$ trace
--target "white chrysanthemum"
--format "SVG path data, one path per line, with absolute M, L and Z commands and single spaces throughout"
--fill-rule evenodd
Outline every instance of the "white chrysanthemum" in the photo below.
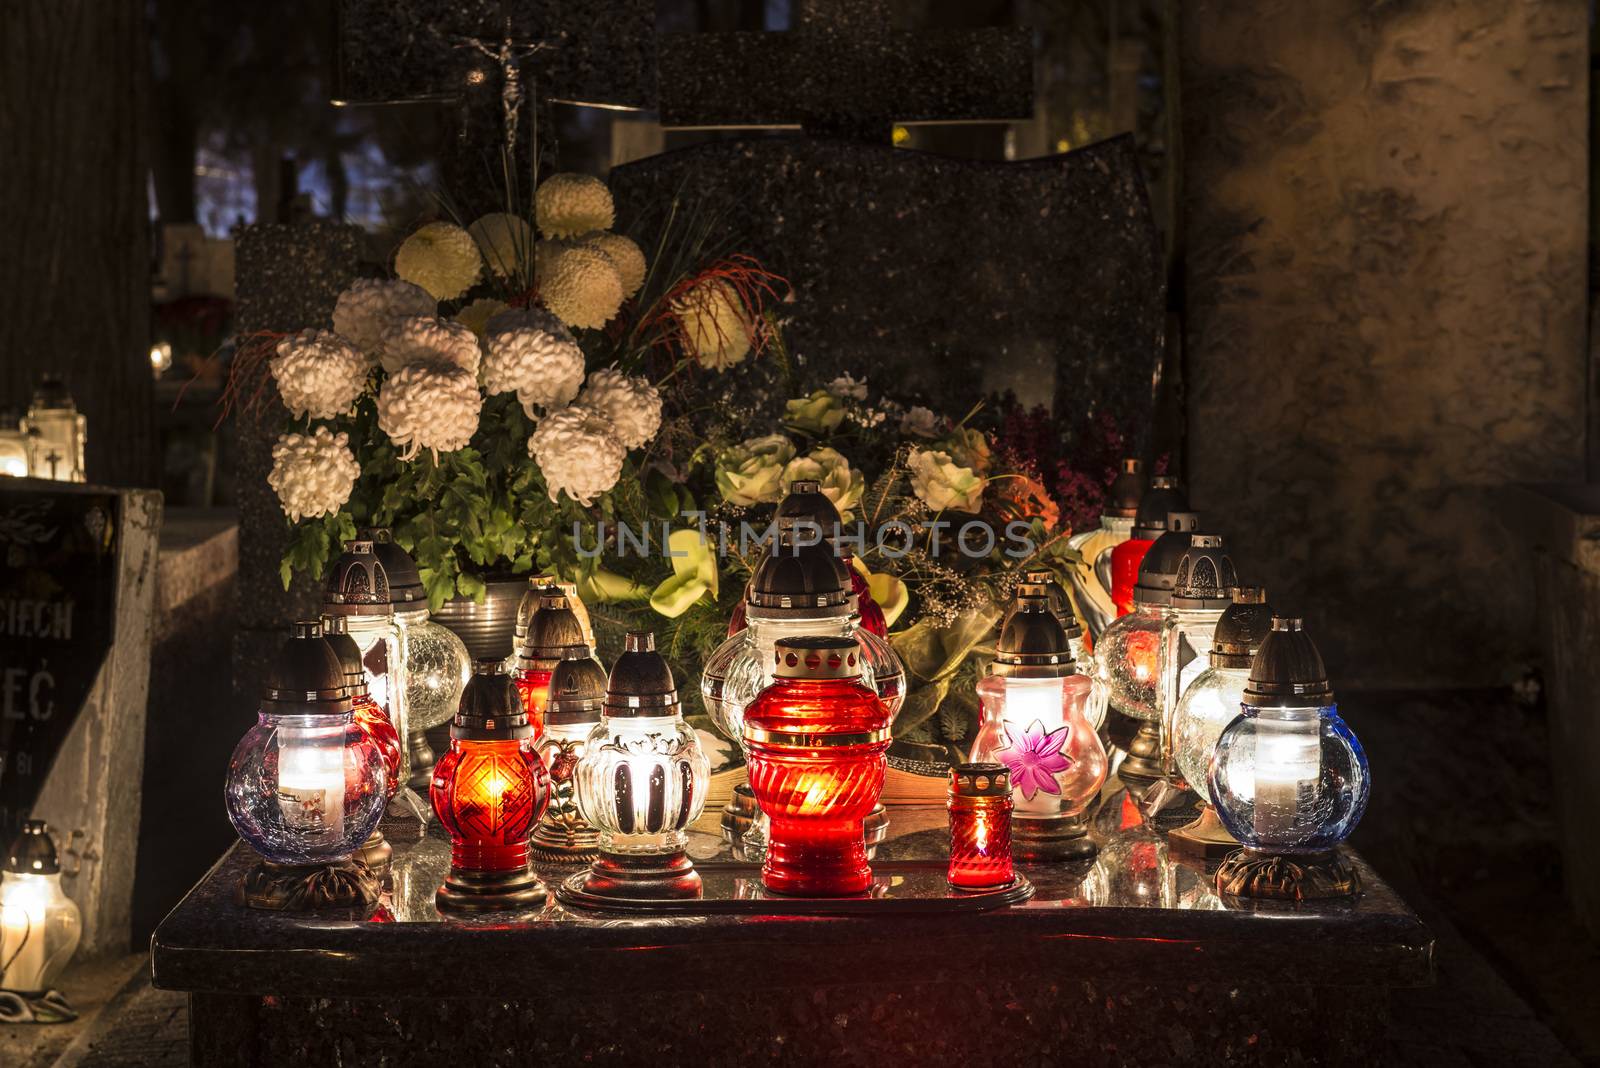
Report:
M 557 173 L 539 185 L 536 195 L 536 215 L 540 232 L 548 236 L 560 238 L 573 237 L 597 230 L 610 230 L 614 220 L 614 206 L 611 193 L 603 182 L 592 176 L 574 173 Z
M 447 452 L 466 447 L 477 427 L 482 401 L 474 374 L 457 364 L 432 360 L 405 365 L 385 380 L 377 398 L 378 426 L 403 450 L 401 458 L 409 460 L 421 449 Z
M 467 227 L 491 272 L 500 277 L 508 277 L 522 273 L 519 269 L 533 254 L 535 243 L 533 229 L 526 220 L 514 214 L 501 212 L 486 214 Z
M 440 221 L 425 224 L 405 240 L 396 252 L 395 270 L 400 277 L 421 287 L 438 300 L 452 300 L 462 295 L 478 280 L 483 264 L 476 243 L 467 231 L 453 223 Z
M 310 434 L 291 433 L 280 436 L 272 449 L 273 465 L 266 478 L 291 522 L 336 513 L 348 499 L 361 470 L 348 445 L 348 436 L 345 432 L 334 433 L 324 426 L 319 426 Z
M 547 308 L 569 326 L 580 328 L 598 328 L 615 315 L 623 299 L 621 278 L 609 256 L 593 248 L 577 246 L 563 249 L 554 256 L 550 272 L 539 280 L 540 298 Z
M 403 367 L 416 362 L 437 361 L 447 362 L 461 367 L 473 375 L 477 374 L 482 357 L 476 334 L 466 324 L 433 316 L 415 316 L 392 320 L 383 335 L 381 358 L 384 369 L 392 374 Z
M 484 337 L 490 319 L 510 309 L 510 305 L 500 300 L 489 298 L 478 298 L 465 306 L 454 316 L 454 321 L 469 327 L 480 340 Z
M 374 361 L 380 354 L 384 329 L 392 319 L 407 316 L 431 316 L 437 313 L 437 302 L 425 289 L 404 280 L 357 279 L 338 297 L 332 318 L 334 331 L 355 344 Z
M 637 448 L 653 438 L 660 427 L 662 404 L 659 392 L 646 378 L 625 375 L 613 366 L 591 372 L 576 402 L 597 412 L 610 422 L 615 436 L 625 449 Z
M 285 406 L 298 418 L 328 419 L 345 412 L 365 388 L 369 364 L 368 358 L 355 345 L 331 331 L 306 330 L 278 342 L 275 355 L 268 363 Z
M 695 286 L 673 303 L 673 309 L 682 327 L 684 341 L 691 355 L 703 366 L 711 370 L 722 371 L 744 360 L 751 348 L 751 330 L 737 289 L 722 279 L 708 279 Z
M 560 253 L 571 247 L 569 242 L 557 240 L 541 240 L 536 243 L 534 254 L 535 285 L 541 285 L 550 277 Z
M 580 504 L 587 506 L 599 495 L 611 489 L 618 481 L 626 452 L 603 417 L 587 407 L 574 405 L 552 413 L 541 420 L 528 441 L 529 452 L 544 475 L 550 500 L 555 501 L 563 491 Z
M 579 244 L 597 249 L 606 255 L 617 269 L 620 277 L 625 298 L 633 296 L 643 284 L 647 271 L 647 264 L 643 252 L 633 240 L 623 235 L 609 232 L 595 232 L 586 235 L 579 240 Z
M 583 381 L 584 356 L 569 331 L 550 313 L 541 309 L 505 311 L 491 319 L 486 329 L 483 380 L 487 394 L 516 391 L 529 418 L 537 419 L 537 409 L 563 408 L 575 398 Z
M 952 510 L 974 513 L 980 510 L 985 481 L 971 469 L 955 463 L 947 452 L 936 450 L 918 450 L 911 453 L 908 460 L 911 487 L 917 498 L 934 511 Z

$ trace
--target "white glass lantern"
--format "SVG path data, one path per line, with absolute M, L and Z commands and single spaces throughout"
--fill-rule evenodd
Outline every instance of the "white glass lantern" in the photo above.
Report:
M 41 379 L 22 425 L 29 447 L 29 472 L 32 477 L 60 481 L 85 482 L 86 417 L 77 410 L 70 394 L 59 376 L 45 375 Z
M 331 567 L 323 595 L 323 614 L 346 617 L 348 635 L 357 642 L 370 697 L 385 713 L 402 739 L 407 738 L 408 724 L 407 682 L 403 638 L 392 604 L 387 571 L 376 555 L 372 540 L 360 539 L 351 542 Z M 409 752 L 404 752 L 400 772 L 402 788 L 408 783 L 411 771 Z
M 1189 548 L 1181 557 L 1158 654 L 1158 715 L 1161 726 L 1166 779 L 1178 786 L 1184 785 L 1177 770 L 1173 723 L 1180 697 L 1207 667 L 1215 630 L 1239 583 L 1236 568 L 1219 534 L 1193 534 Z
M 45 993 L 69 962 L 81 938 L 81 916 L 77 905 L 63 893 L 57 849 L 43 821 L 29 820 L 11 847 L 0 886 L 0 989 L 27 994 Z

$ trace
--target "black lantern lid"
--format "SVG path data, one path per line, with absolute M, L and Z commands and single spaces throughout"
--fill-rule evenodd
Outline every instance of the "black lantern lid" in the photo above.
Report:
M 353 698 L 367 695 L 369 689 L 358 643 L 348 634 L 348 618 L 340 615 L 323 615 L 322 620 L 322 636 L 338 657 L 343 668 L 347 685 Z
M 1047 569 L 1030 569 L 1024 573 L 1023 582 L 1017 586 L 1017 595 L 1043 596 L 1047 601 L 1051 610 L 1056 616 L 1069 638 L 1081 637 L 1082 629 L 1066 591 L 1055 579 L 1053 572 Z
M 1011 789 L 1008 766 L 1000 763 L 973 762 L 956 764 L 951 767 L 950 793 L 958 797 L 1008 797 Z
M 791 483 L 788 492 L 779 504 L 774 516 L 780 536 L 793 531 L 798 523 L 807 522 L 814 524 L 824 538 L 833 538 L 841 523 L 841 516 L 833 502 L 821 492 L 819 480 L 797 479 Z
M 608 678 L 603 666 L 593 656 L 580 659 L 561 660 L 554 668 L 549 682 L 545 718 L 546 724 L 570 724 L 595 723 L 599 721 L 607 690 Z
M 1271 627 L 1273 615 L 1263 588 L 1258 586 L 1241 586 L 1235 589 L 1232 603 L 1223 613 L 1218 622 L 1210 655 L 1210 664 L 1215 667 L 1235 669 L 1248 669 Z
M 592 657 L 592 651 L 585 639 L 581 622 L 571 608 L 567 597 L 559 592 L 541 594 L 536 610 L 529 619 L 527 630 L 518 651 L 519 666 L 531 666 L 534 661 L 556 661 Z
M 32 398 L 31 407 L 35 409 L 75 409 L 75 404 L 62 376 L 53 372 L 45 372 L 39 378 Z
M 1225 610 L 1232 602 L 1233 590 L 1239 585 L 1237 572 L 1221 535 L 1196 533 L 1192 538 L 1189 548 L 1180 559 L 1174 583 L 1171 605 L 1176 609 Z
M 420 605 L 426 603 L 427 595 L 416 564 L 412 557 L 393 540 L 392 530 L 386 527 L 370 527 L 358 530 L 358 537 L 372 542 L 374 551 L 386 572 L 391 603 L 397 606 Z
M 678 691 L 669 666 L 656 650 L 654 633 L 645 631 L 629 631 L 625 637 L 624 651 L 616 660 L 609 676 L 604 705 L 605 715 L 616 717 L 647 717 L 675 715 L 679 702 Z
M 790 679 L 848 679 L 859 678 L 861 671 L 861 652 L 858 642 L 852 638 L 837 636 L 798 636 L 780 639 L 775 643 L 774 664 L 774 677 Z
M 478 741 L 512 740 L 532 737 L 533 730 L 514 681 L 506 670 L 504 660 L 499 658 L 482 658 L 473 661 L 473 673 L 467 682 L 450 729 L 451 739 Z
M 753 576 L 746 596 L 747 608 L 756 609 L 766 617 L 802 617 L 814 615 L 845 615 L 854 609 L 848 568 L 827 543 L 797 544 L 780 541 L 765 557 Z
M 28 819 L 10 846 L 4 870 L 9 874 L 59 874 L 60 868 L 56 845 L 43 820 Z
M 1173 512 L 1168 517 L 1168 528 L 1151 546 L 1142 559 L 1134 592 L 1134 604 L 1166 606 L 1171 602 L 1181 559 L 1188 550 L 1194 534 L 1198 528 L 1198 514 L 1191 512 Z
M 291 628 L 291 634 L 269 666 L 261 687 L 262 711 L 282 716 L 309 716 L 347 714 L 351 711 L 351 699 L 344 666 L 335 650 L 322 636 L 320 621 L 296 621 Z
M 1133 532 L 1133 536 L 1146 539 L 1157 539 L 1167 528 L 1167 515 L 1173 512 L 1182 512 L 1188 510 L 1188 501 L 1176 478 L 1162 475 L 1152 477 L 1138 504 Z
M 1251 664 L 1250 675 L 1242 698 L 1243 704 L 1261 707 L 1312 708 L 1332 705 L 1334 698 L 1323 661 L 1299 618 L 1273 617 L 1272 625 Z
M 1119 473 L 1109 488 L 1103 514 L 1111 517 L 1136 518 L 1144 492 L 1143 463 L 1138 459 L 1128 458 L 1122 460 Z
M 373 541 L 359 538 L 349 543 L 331 566 L 324 589 L 323 604 L 325 613 L 331 615 L 383 616 L 393 613 L 387 571 L 376 554 Z
M 541 597 L 547 594 L 557 594 L 565 592 L 558 586 L 556 577 L 547 573 L 529 577 L 529 587 L 519 600 L 514 627 L 514 643 L 519 647 L 526 634 L 529 621 L 538 608 Z
M 1068 636 L 1043 596 L 1019 595 L 1002 623 L 996 644 L 996 656 L 989 670 L 992 675 L 1006 678 L 1033 679 L 1061 678 L 1073 674 L 1075 667 Z

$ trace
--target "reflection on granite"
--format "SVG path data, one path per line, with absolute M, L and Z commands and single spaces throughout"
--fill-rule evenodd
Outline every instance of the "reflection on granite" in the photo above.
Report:
M 939 1061 L 990 1056 L 1002 1042 L 1031 1057 L 1255 1063 L 1315 1047 L 1323 1060 L 1358 1060 L 1371 1054 L 1389 988 L 1430 981 L 1432 941 L 1426 929 L 1361 860 L 1367 891 L 1354 902 L 1305 906 L 1223 904 L 1204 872 L 1175 862 L 1160 836 L 1139 826 L 1104 835 L 1100 857 L 1070 865 L 1023 865 L 1038 893 L 1026 904 L 979 914 L 818 917 L 719 914 L 652 917 L 594 913 L 554 903 L 526 912 L 468 916 L 440 915 L 432 898 L 448 867 L 448 845 L 439 831 L 392 824 L 384 829 L 396 849 L 392 886 L 376 914 L 280 915 L 233 906 L 231 888 L 251 858 L 237 845 L 168 917 L 152 941 L 156 986 L 194 991 L 196 1063 L 242 1063 L 244 1053 L 268 1063 L 343 1057 L 346 1064 L 403 1051 L 421 1062 L 445 1049 L 491 1065 L 539 1054 L 568 1058 L 581 1049 L 594 1063 L 635 1063 L 647 1057 L 717 1064 L 768 1058 L 802 1061 L 883 1056 Z M 925 861 L 943 856 L 947 843 L 941 808 L 894 810 L 881 861 Z M 692 851 L 699 860 L 731 861 L 719 839 L 699 834 Z M 540 874 L 551 888 L 579 868 L 542 864 Z M 542 993 L 507 1002 L 517 990 Z

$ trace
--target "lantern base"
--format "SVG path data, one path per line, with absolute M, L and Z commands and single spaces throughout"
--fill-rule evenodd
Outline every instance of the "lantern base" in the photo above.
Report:
M 369 908 L 376 904 L 380 892 L 378 882 L 366 868 L 349 861 L 308 865 L 288 865 L 262 860 L 246 872 L 235 892 L 235 902 L 253 908 L 277 911 L 306 911 L 328 908 Z
M 721 814 L 720 827 L 724 838 L 737 846 L 751 826 L 759 810 L 751 788 L 747 782 L 742 782 L 735 785 L 733 793 Z
M 1167 832 L 1170 852 L 1193 860 L 1217 861 L 1240 849 L 1240 845 L 1222 825 L 1213 806 L 1208 803 L 1203 803 L 1200 814 L 1194 821 Z
M 470 871 L 452 868 L 444 883 L 435 894 L 436 905 L 442 910 L 465 911 L 493 911 L 541 908 L 546 901 L 547 889 L 530 867 L 525 867 L 504 871 Z
M 1129 744 L 1126 758 L 1119 767 L 1118 777 L 1132 794 L 1141 795 L 1164 776 L 1161 750 L 1159 725 L 1152 721 L 1144 721 Z
M 393 849 L 379 830 L 375 828 L 373 832 L 355 853 L 353 859 L 375 877 L 380 880 L 389 873 L 392 861 Z
M 1083 814 L 1072 816 L 1065 815 L 1041 819 L 1013 818 L 1010 825 L 1013 858 L 1028 861 L 1065 861 L 1085 859 L 1096 856 L 1099 848 L 1088 835 L 1088 820 Z
M 407 747 L 411 772 L 406 784 L 424 798 L 429 796 L 432 774 L 436 761 L 436 755 L 427 738 L 425 732 L 418 731 L 407 734 Z
M 1245 847 L 1230 854 L 1217 871 L 1215 885 L 1220 895 L 1237 897 L 1301 901 L 1348 897 L 1361 892 L 1359 873 L 1339 851 L 1301 855 L 1276 855 Z
M 702 879 L 683 850 L 668 854 L 641 855 L 608 853 L 602 850 L 583 879 L 581 889 L 583 893 L 594 897 L 620 899 L 689 899 L 702 897 Z
M 886 839 L 889 821 L 885 807 L 880 803 L 865 817 L 863 825 L 863 838 L 868 859 L 874 859 L 877 847 Z
M 532 835 L 530 850 L 535 859 L 553 863 L 574 863 L 592 861 L 598 854 L 599 832 L 579 817 L 573 816 L 570 820 L 559 817 L 551 818 L 547 817 L 538 823 Z

